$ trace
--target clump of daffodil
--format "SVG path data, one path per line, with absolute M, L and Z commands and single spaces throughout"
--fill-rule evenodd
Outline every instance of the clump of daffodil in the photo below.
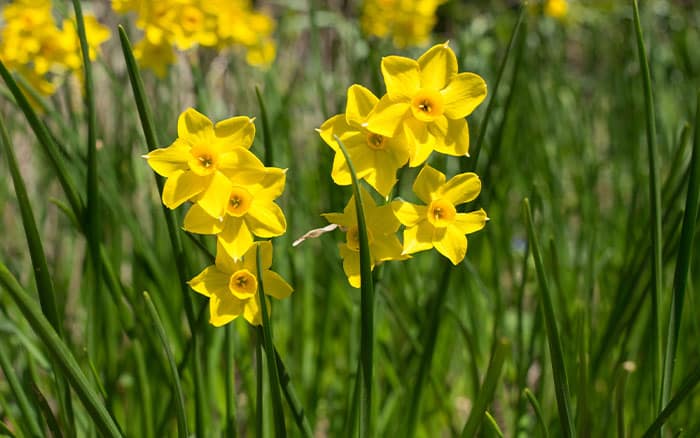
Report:
M 190 107 L 182 113 L 178 120 L 178 138 L 168 147 L 154 150 L 144 156 L 155 172 L 167 178 L 162 194 L 162 201 L 169 208 L 173 209 L 187 201 L 193 201 L 207 214 L 216 218 L 222 218 L 226 211 L 234 185 L 230 179 L 239 168 L 245 168 L 252 162 L 257 160 L 248 149 L 252 144 L 255 133 L 253 119 L 243 116 L 233 117 L 219 122 L 214 125 L 207 117 Z
M 57 26 L 52 14 L 52 3 L 48 0 L 31 1 L 25 0 L 17 0 L 6 5 L 2 10 L 3 26 L 0 32 L 0 57 L 8 68 L 21 74 L 30 85 L 42 94 L 52 95 L 62 80 L 71 73 L 82 74 L 82 61 L 76 24 L 74 20 L 63 20 L 61 27 Z M 110 31 L 98 22 L 94 16 L 85 13 L 84 20 L 90 59 L 95 60 L 100 45 L 110 38 Z
M 400 224 L 392 210 L 392 206 L 388 204 L 377 206 L 370 194 L 361 185 L 360 194 L 362 200 L 368 239 L 371 264 L 372 269 L 378 264 L 390 260 L 402 260 L 408 258 L 402 251 L 402 247 L 396 235 Z M 353 195 L 342 213 L 327 213 L 322 215 L 331 223 L 339 225 L 346 234 L 346 241 L 339 244 L 340 255 L 343 260 L 343 268 L 351 286 L 359 288 L 361 283 L 360 272 L 360 256 L 359 251 L 360 241 L 354 195 Z
M 279 300 L 288 297 L 293 291 L 292 287 L 278 274 L 270 269 L 272 262 L 272 244 L 268 241 L 257 242 L 249 249 L 240 260 L 234 260 L 219 246 L 217 250 L 215 264 L 206 268 L 189 282 L 190 287 L 195 291 L 210 298 L 210 323 L 217 327 L 222 326 L 232 321 L 241 315 L 252 325 L 262 325 L 259 291 L 260 280 L 257 276 L 256 250 L 261 252 L 261 259 L 262 283 L 265 295 L 265 301 L 269 310 L 269 295 Z
M 488 219 L 483 209 L 467 213 L 458 213 L 456 207 L 475 199 L 480 192 L 481 184 L 479 177 L 473 173 L 461 173 L 446 181 L 445 175 L 429 165 L 425 165 L 415 180 L 413 187 L 414 192 L 425 205 L 418 205 L 399 200 L 392 202 L 391 206 L 398 220 L 406 227 L 403 234 L 403 254 L 409 254 L 434 248 L 456 265 L 464 259 L 467 249 L 467 240 L 466 235 L 482 229 Z
M 229 178 L 231 185 L 223 218 L 211 216 L 198 203 L 192 206 L 185 217 L 184 224 L 185 230 L 196 233 L 217 235 L 218 243 L 233 259 L 240 259 L 253 244 L 253 236 L 268 238 L 282 235 L 286 230 L 286 220 L 281 208 L 273 201 L 282 194 L 285 184 L 285 169 L 266 167 L 252 154 L 248 153 L 240 156 L 246 158 L 238 163 L 235 171 L 230 172 Z
M 386 137 L 393 137 L 403 132 L 407 139 L 410 155 L 409 166 L 414 167 L 424 163 L 433 150 L 453 156 L 468 156 L 469 138 L 468 126 L 465 118 L 485 99 L 487 91 L 486 83 L 479 75 L 467 72 L 459 73 L 456 56 L 448 44 L 444 43 L 432 47 L 417 60 L 398 56 L 387 56 L 382 59 L 381 68 L 387 91 L 369 116 L 366 126 L 368 130 Z
M 352 181 L 348 166 L 335 138 L 336 135 L 343 143 L 349 155 L 354 167 L 358 178 L 364 179 L 384 197 L 388 196 L 396 181 L 396 171 L 408 161 L 409 154 L 405 138 L 401 132 L 394 137 L 386 137 L 371 131 L 364 127 L 369 115 L 379 100 L 371 91 L 359 85 L 353 85 L 348 89 L 347 96 L 346 112 L 332 117 L 322 124 L 319 132 L 324 141 L 334 150 L 335 155 L 333 163 L 332 176 L 335 183 L 339 185 L 350 185 Z
M 114 10 L 121 13 L 137 12 L 136 26 L 144 32 L 144 38 L 135 45 L 134 55 L 142 67 L 150 68 L 159 76 L 165 76 L 168 67 L 175 62 L 175 49 L 182 51 L 190 50 L 198 46 L 223 49 L 227 47 L 242 48 L 246 53 L 246 59 L 251 65 L 262 66 L 270 64 L 275 57 L 275 45 L 272 37 L 275 27 L 275 22 L 270 16 L 252 9 L 252 3 L 247 0 L 162 0 L 158 1 L 142 0 L 113 0 L 112 5 Z
M 439 5 L 445 2 L 445 0 L 364 0 L 360 21 L 363 32 L 368 35 L 373 35 L 381 38 L 391 37 L 395 47 L 417 46 L 426 44 L 430 40 L 430 35 L 436 21 L 436 11 Z

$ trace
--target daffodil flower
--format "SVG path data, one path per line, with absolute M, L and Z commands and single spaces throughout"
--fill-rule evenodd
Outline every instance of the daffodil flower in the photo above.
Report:
M 223 216 L 229 202 L 229 196 L 233 187 L 230 178 L 242 162 L 249 162 L 252 155 L 247 149 L 251 146 L 255 133 L 253 119 L 243 116 L 230 118 L 219 122 L 215 125 L 205 116 L 190 107 L 181 114 L 178 120 L 178 138 L 168 147 L 154 150 L 144 156 L 154 171 L 167 178 L 162 195 L 162 201 L 169 208 L 174 209 L 189 200 L 195 201 L 208 215 L 219 218 Z
M 263 283 L 265 294 L 280 300 L 287 297 L 293 292 L 292 287 L 278 274 L 270 270 L 272 262 L 272 244 L 268 241 L 258 242 L 247 251 L 242 260 L 235 261 L 219 246 L 216 257 L 215 264 L 206 268 L 188 283 L 193 290 L 210 298 L 210 323 L 215 326 L 222 326 L 232 321 L 241 315 L 252 325 L 261 325 L 261 315 L 256 258 L 256 250 L 261 250 L 261 255 Z M 265 297 L 269 309 L 269 300 Z
M 391 204 L 377 206 L 372 197 L 364 188 L 360 187 L 361 197 L 363 204 L 369 244 L 369 249 L 372 270 L 379 263 L 390 260 L 402 260 L 408 258 L 402 251 L 401 244 L 396 236 L 400 223 L 393 213 Z M 328 213 L 321 215 L 331 223 L 340 225 L 346 234 L 346 242 L 339 244 L 340 255 L 343 260 L 343 268 L 351 286 L 359 289 L 361 280 L 360 275 L 359 234 L 354 196 L 353 195 L 342 213 Z
M 467 249 L 467 239 L 465 235 L 482 229 L 488 219 L 483 209 L 467 213 L 457 213 L 456 206 L 474 200 L 480 192 L 481 184 L 479 177 L 473 173 L 461 173 L 446 182 L 446 176 L 429 165 L 425 165 L 414 182 L 413 189 L 415 193 L 426 205 L 417 205 L 399 200 L 392 202 L 391 206 L 398 220 L 406 227 L 403 234 L 403 254 L 409 254 L 434 248 L 456 265 L 464 259 Z
M 223 218 L 213 217 L 197 204 L 193 205 L 185 216 L 184 225 L 185 230 L 201 234 L 216 234 L 220 245 L 232 258 L 239 259 L 253 244 L 253 235 L 263 238 L 268 238 L 281 235 L 286 231 L 286 220 L 281 208 L 273 201 L 282 194 L 285 184 L 285 170 L 277 168 L 266 168 L 252 153 L 240 155 L 247 160 L 236 165 L 236 171 L 231 173 L 230 180 L 232 186 L 227 197 L 228 201 Z
M 372 132 L 363 127 L 369 115 L 379 100 L 373 93 L 364 87 L 356 84 L 348 88 L 347 96 L 346 113 L 334 116 L 324 122 L 319 131 L 322 138 L 335 152 L 332 173 L 332 178 L 337 185 L 350 185 L 352 181 L 350 172 L 343 154 L 334 137 L 338 136 L 344 144 L 357 173 L 357 177 L 365 180 L 381 194 L 387 198 L 396 181 L 396 171 L 408 161 L 409 154 L 405 138 L 400 133 L 392 138 Z
M 469 140 L 468 126 L 465 119 L 486 97 L 487 89 L 486 84 L 480 76 L 473 73 L 458 73 L 457 59 L 453 51 L 444 43 L 432 47 L 417 60 L 398 56 L 389 56 L 382 59 L 381 68 L 386 86 L 387 93 L 378 103 L 367 121 L 366 128 L 371 131 L 383 136 L 392 137 L 401 131 L 405 132 L 409 146 L 410 156 L 409 166 L 414 167 L 424 163 L 433 150 L 453 156 L 468 156 Z

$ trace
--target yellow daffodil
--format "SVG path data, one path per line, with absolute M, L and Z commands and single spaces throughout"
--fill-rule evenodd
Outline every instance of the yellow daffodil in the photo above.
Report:
M 483 209 L 467 213 L 457 213 L 456 206 L 474 200 L 480 192 L 481 184 L 479 177 L 473 173 L 463 173 L 455 176 L 447 182 L 444 174 L 428 165 L 424 165 L 413 186 L 414 193 L 427 205 L 417 205 L 402 201 L 394 201 L 391 205 L 399 221 L 406 226 L 403 235 L 403 254 L 409 254 L 435 248 L 455 265 L 464 259 L 467 249 L 466 235 L 482 229 L 488 219 Z
M 348 89 L 347 96 L 346 113 L 334 116 L 324 122 L 319 131 L 322 138 L 335 152 L 332 173 L 332 178 L 337 185 L 350 185 L 352 181 L 350 172 L 343 154 L 335 139 L 336 135 L 341 139 L 348 153 L 353 164 L 358 178 L 364 179 L 384 197 L 388 196 L 396 181 L 396 171 L 408 161 L 408 150 L 404 136 L 400 134 L 392 138 L 386 137 L 372 132 L 363 127 L 370 113 L 378 102 L 378 98 L 369 90 L 359 85 L 355 84 Z
M 402 248 L 396 234 L 400 225 L 392 210 L 392 206 L 388 204 L 377 206 L 372 197 L 362 186 L 360 191 L 363 204 L 369 244 L 369 249 L 372 269 L 379 263 L 390 260 L 400 260 L 409 258 L 402 253 Z M 340 255 L 343 260 L 343 268 L 350 284 L 356 288 L 360 288 L 360 271 L 359 234 L 354 196 L 353 195 L 342 213 L 328 213 L 323 215 L 329 222 L 340 226 L 346 232 L 346 242 L 339 244 Z
M 553 18 L 561 20 L 565 18 L 567 14 L 568 10 L 568 5 L 567 0 L 547 0 L 544 7 L 544 13 L 549 16 Z
M 381 68 L 386 86 L 387 93 L 378 103 L 367 122 L 367 129 L 383 136 L 392 137 L 401 131 L 405 132 L 410 152 L 410 166 L 414 167 L 423 163 L 433 150 L 453 156 L 468 156 L 469 139 L 468 127 L 465 119 L 484 99 L 487 93 L 486 84 L 481 77 L 473 73 L 458 73 L 457 58 L 446 43 L 433 46 L 417 60 L 398 56 L 389 56 L 382 59 Z
M 261 251 L 261 263 L 262 279 L 267 307 L 270 307 L 267 296 L 271 296 L 277 299 L 287 298 L 293 291 L 292 287 L 278 274 L 270 270 L 272 262 L 272 244 L 268 241 L 258 242 L 247 251 L 242 260 L 233 260 L 222 248 L 218 247 L 215 263 L 205 269 L 188 283 L 193 290 L 210 298 L 210 323 L 215 326 L 222 326 L 232 321 L 241 315 L 252 325 L 261 325 L 261 318 L 256 256 L 256 250 Z
M 230 175 L 231 189 L 223 218 L 213 217 L 198 205 L 192 205 L 184 220 L 184 230 L 201 234 L 216 234 L 220 245 L 233 259 L 240 259 L 253 244 L 253 235 L 263 238 L 268 238 L 281 235 L 286 231 L 286 220 L 281 208 L 273 201 L 283 193 L 285 182 L 285 170 L 277 168 L 266 168 L 253 154 L 247 153 L 245 161 L 241 161 Z
M 135 45 L 133 51 L 135 57 L 141 67 L 150 69 L 157 77 L 164 78 L 167 74 L 168 68 L 176 62 L 174 47 L 166 40 L 162 39 L 157 45 L 147 38 L 144 38 Z
M 412 45 L 424 45 L 429 41 L 431 32 L 436 21 L 436 11 L 439 5 L 445 2 L 445 0 L 364 0 L 360 21 L 362 29 L 365 34 L 381 37 L 391 37 L 395 47 L 404 47 Z
M 255 134 L 253 119 L 243 116 L 233 117 L 219 122 L 214 125 L 207 117 L 193 109 L 189 108 L 181 114 L 178 120 L 178 138 L 168 147 L 155 150 L 144 156 L 155 172 L 167 178 L 162 195 L 163 203 L 172 210 L 188 200 L 193 200 L 208 214 L 218 218 L 223 216 L 230 201 L 230 195 L 233 188 L 230 177 L 242 163 L 250 163 L 252 154 L 247 150 L 251 145 Z

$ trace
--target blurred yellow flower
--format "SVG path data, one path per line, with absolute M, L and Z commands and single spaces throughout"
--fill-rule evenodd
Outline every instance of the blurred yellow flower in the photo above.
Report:
M 152 43 L 148 38 L 144 38 L 137 43 L 133 49 L 134 56 L 141 67 L 151 69 L 157 77 L 163 78 L 167 75 L 168 69 L 176 61 L 174 47 L 163 38 L 160 43 Z
M 487 90 L 486 83 L 479 75 L 472 73 L 459 73 L 455 54 L 446 43 L 433 46 L 417 60 L 398 56 L 387 56 L 382 59 L 381 68 L 387 91 L 368 118 L 366 129 L 386 137 L 393 137 L 401 132 L 405 133 L 409 147 L 410 158 L 409 165 L 413 167 L 423 164 L 433 150 L 446 154 L 456 156 L 468 156 L 469 140 L 468 126 L 465 119 L 486 97 Z
M 223 218 L 210 216 L 200 205 L 192 205 L 184 220 L 184 230 L 201 234 L 216 234 L 220 245 L 233 259 L 240 259 L 253 244 L 253 235 L 263 238 L 268 238 L 281 235 L 286 231 L 286 220 L 281 208 L 273 201 L 282 194 L 285 184 L 285 170 L 277 168 L 266 168 L 250 151 L 245 150 L 240 153 L 241 160 L 237 163 L 235 169 L 226 172 L 232 185 Z
M 544 13 L 549 16 L 556 19 L 562 19 L 566 17 L 568 10 L 568 5 L 567 0 L 546 0 L 544 8 Z
M 384 197 L 388 196 L 396 181 L 396 171 L 408 161 L 409 153 L 405 138 L 402 133 L 390 138 L 372 132 L 363 127 L 369 115 L 379 100 L 371 91 L 359 85 L 355 84 L 348 89 L 347 96 L 346 113 L 334 116 L 323 123 L 319 130 L 322 139 L 332 148 L 335 153 L 332 172 L 333 181 L 339 185 L 350 185 L 352 181 L 347 162 L 334 137 L 336 135 L 341 139 L 350 157 L 358 177 L 364 179 Z
M 206 268 L 189 282 L 190 287 L 195 291 L 210 298 L 210 323 L 215 326 L 222 326 L 232 321 L 241 315 L 252 325 L 261 325 L 261 318 L 256 256 L 256 250 L 261 251 L 261 262 L 262 280 L 266 304 L 269 310 L 268 295 L 278 299 L 287 298 L 293 291 L 292 287 L 278 274 L 270 270 L 272 262 L 272 245 L 268 240 L 254 244 L 245 254 L 242 260 L 234 260 L 219 246 L 217 251 L 215 264 Z
M 155 172 L 167 178 L 162 195 L 163 203 L 172 210 L 188 200 L 196 202 L 206 213 L 217 218 L 224 216 L 233 186 L 230 177 L 243 162 L 249 162 L 251 154 L 247 149 L 251 146 L 255 133 L 254 120 L 244 116 L 234 117 L 213 124 L 207 117 L 189 107 L 178 119 L 178 137 L 169 147 L 157 149 L 144 156 Z
M 376 265 L 389 260 L 402 260 L 409 257 L 402 253 L 402 248 L 396 234 L 400 225 L 392 210 L 392 206 L 388 204 L 377 206 L 372 197 L 361 185 L 360 193 L 363 204 L 368 237 L 369 249 L 372 271 Z M 340 255 L 343 260 L 343 268 L 351 286 L 359 289 L 361 281 L 360 275 L 359 234 L 354 196 L 353 195 L 342 213 L 327 213 L 322 215 L 330 223 L 339 225 L 346 234 L 346 242 L 339 244 Z
M 477 197 L 481 188 L 479 177 L 473 173 L 458 174 L 447 182 L 444 174 L 428 165 L 424 165 L 413 186 L 414 193 L 427 205 L 417 205 L 399 200 L 392 202 L 391 206 L 399 221 L 406 226 L 403 235 L 403 254 L 409 254 L 434 248 L 456 265 L 464 259 L 467 249 L 466 235 L 482 229 L 488 219 L 483 209 L 467 213 L 457 213 L 456 206 L 471 201 Z
M 436 21 L 436 11 L 439 5 L 445 2 L 445 0 L 366 0 L 363 5 L 360 21 L 362 30 L 365 34 L 380 37 L 391 37 L 394 45 L 400 48 L 408 46 L 418 46 L 427 44 L 430 39 L 430 35 Z

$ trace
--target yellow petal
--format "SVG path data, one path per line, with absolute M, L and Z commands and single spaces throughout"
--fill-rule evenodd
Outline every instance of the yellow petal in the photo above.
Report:
M 433 241 L 434 227 L 427 221 L 421 221 L 416 226 L 405 228 L 403 235 L 403 254 L 412 254 L 416 252 L 427 250 L 433 248 Z
M 480 192 L 481 188 L 481 182 L 477 174 L 469 172 L 456 175 L 447 182 L 439 191 L 439 197 L 449 200 L 454 206 L 474 200 Z
M 347 228 L 355 224 L 354 220 L 344 213 L 325 213 L 320 215 L 323 217 L 330 223 L 336 224 L 341 226 Z
M 454 76 L 445 89 L 440 92 L 444 98 L 444 114 L 449 118 L 454 119 L 463 118 L 472 113 L 475 108 L 484 100 L 487 94 L 487 87 L 485 81 L 477 74 L 465 72 Z
M 458 227 L 452 226 L 448 226 L 440 230 L 441 236 L 436 236 L 436 240 L 434 243 L 435 248 L 455 265 L 461 262 L 465 257 L 467 249 L 467 240 L 464 234 L 460 231 Z
M 240 258 L 234 260 L 234 259 L 226 250 L 223 246 L 220 237 L 217 241 L 217 246 L 215 262 L 216 267 L 221 271 L 230 274 L 232 274 L 239 270 L 243 268 L 243 264 Z
M 210 298 L 210 323 L 218 328 L 236 319 L 244 310 L 245 302 L 235 298 L 229 291 L 228 294 L 214 295 Z
M 436 146 L 437 140 L 434 134 L 429 131 L 426 123 L 418 120 L 408 118 L 405 124 L 405 131 L 408 142 L 412 147 L 409 151 L 410 155 L 409 164 L 410 167 L 417 167 L 426 161 Z
M 224 250 L 232 259 L 240 259 L 253 245 L 253 237 L 244 220 L 241 218 L 232 217 L 227 215 L 224 221 L 224 225 L 223 229 L 218 235 L 218 242 Z
M 367 175 L 363 176 L 363 178 L 368 184 L 374 188 L 385 198 L 389 195 L 397 180 L 395 175 L 397 167 L 392 168 L 390 167 L 381 167 L 380 160 L 375 160 L 376 166 L 377 167 L 368 169 Z
M 436 90 L 442 90 L 450 81 L 457 72 L 458 68 L 456 56 L 452 50 L 445 44 L 439 44 L 434 46 L 427 51 L 417 60 L 420 67 L 420 75 L 421 87 Z
M 208 234 L 206 235 L 218 234 L 223 228 L 223 222 L 220 220 L 209 215 L 198 205 L 194 204 L 189 210 L 184 219 L 184 229 L 189 232 L 200 234 Z
M 359 253 L 358 251 L 353 251 L 348 248 L 346 244 L 339 244 L 340 255 L 343 260 L 343 268 L 350 285 L 355 288 L 359 288 L 361 284 Z
M 486 213 L 482 208 L 476 211 L 468 213 L 457 213 L 454 224 L 458 227 L 460 232 L 464 234 L 470 234 L 483 229 L 488 219 Z
M 395 215 L 390 204 L 385 204 L 381 206 L 375 206 L 374 202 L 369 194 L 370 198 L 368 202 L 363 199 L 363 201 L 365 208 L 365 216 L 367 225 L 370 233 L 376 239 L 383 235 L 394 233 L 400 226 L 400 221 Z
M 379 100 L 370 90 L 358 84 L 354 84 L 347 90 L 347 100 L 345 117 L 348 124 L 359 126 L 363 124 L 372 110 Z
M 435 147 L 435 150 L 441 153 L 456 156 L 469 156 L 469 134 L 467 120 L 463 119 L 447 119 L 447 132 L 442 142 L 438 142 Z
M 202 192 L 209 177 L 204 177 L 197 175 L 193 172 L 189 171 L 177 170 L 168 178 L 164 186 L 162 194 L 162 201 L 168 208 L 173 209 Z
M 255 134 L 255 126 L 252 118 L 242 116 L 237 116 L 217 122 L 214 128 L 215 134 L 217 138 L 225 142 L 226 145 L 231 148 L 238 147 L 249 149 L 253 142 Z
M 268 238 L 278 236 L 282 234 L 286 231 L 286 220 L 283 212 L 277 204 L 271 201 L 263 201 L 255 199 L 248 213 L 244 216 L 244 220 L 253 234 L 262 238 Z
M 318 131 L 325 143 L 335 151 L 339 151 L 339 147 L 335 138 L 337 135 L 345 145 L 345 143 L 348 135 L 357 132 L 357 128 L 354 128 L 349 125 L 344 114 L 338 114 L 325 121 L 321 126 Z
M 234 176 L 242 170 L 264 170 L 264 165 L 253 153 L 246 149 L 242 148 L 234 148 L 234 149 L 220 156 L 218 162 L 218 169 L 231 179 Z
M 395 215 L 402 224 L 408 227 L 412 227 L 416 225 L 421 221 L 426 220 L 427 206 L 422 206 L 399 200 L 395 200 L 390 204 Z
M 406 114 L 410 112 L 410 104 L 407 102 L 391 100 L 388 95 L 383 96 L 369 115 L 366 128 L 370 131 L 386 137 L 392 137 L 396 135 L 398 130 L 405 118 Z
M 214 217 L 222 217 L 223 215 L 231 193 L 232 185 L 229 179 L 222 173 L 217 171 L 211 175 L 211 179 L 206 189 L 202 192 L 197 200 L 197 204 L 201 206 L 206 213 Z
M 192 108 L 188 108 L 178 117 L 178 137 L 183 138 L 193 135 L 198 136 L 207 131 L 213 130 L 213 124 L 208 118 L 199 112 Z
M 407 255 L 403 254 L 403 248 L 396 235 L 392 234 L 379 239 L 375 239 L 371 246 L 371 251 L 373 262 L 378 263 L 390 260 L 403 260 L 410 257 Z
M 257 295 L 245 301 L 243 312 L 244 318 L 252 325 L 261 325 L 262 323 L 261 309 L 259 303 L 259 296 Z M 268 315 L 270 315 L 270 311 L 271 307 L 268 299 L 266 297 L 266 306 L 268 310 Z
M 400 99 L 409 100 L 420 87 L 419 63 L 414 60 L 409 58 L 398 56 L 388 56 L 382 58 L 381 64 L 381 68 L 388 95 L 393 99 Z
M 289 296 L 293 292 L 293 288 L 277 273 L 269 270 L 263 271 L 263 285 L 265 294 L 273 297 L 277 299 L 283 299 Z
M 187 162 L 191 158 L 190 147 L 186 142 L 177 140 L 168 147 L 156 149 L 147 154 L 146 157 L 148 163 L 154 171 L 164 177 L 168 177 L 178 170 L 187 170 L 188 166 Z
M 244 256 L 244 266 L 249 270 L 257 275 L 257 256 L 256 251 L 260 251 L 261 259 L 261 270 L 266 270 L 271 267 L 273 255 L 273 247 L 271 241 L 257 241 L 248 251 Z
M 426 164 L 421 170 L 417 176 L 413 186 L 413 190 L 420 200 L 427 204 L 428 204 L 439 196 L 439 189 L 445 182 L 445 175 L 432 167 Z
M 272 167 L 268 167 L 264 169 L 264 174 L 261 179 L 259 176 L 255 184 L 251 184 L 252 180 L 245 183 L 240 181 L 243 184 L 253 193 L 256 199 L 271 201 L 279 197 L 284 191 L 286 179 L 286 171 L 283 169 Z M 231 180 L 235 183 L 239 182 L 238 178 L 236 176 Z M 246 172 L 241 172 L 240 176 L 246 176 Z
M 209 297 L 218 292 L 228 292 L 229 288 L 229 284 L 230 274 L 221 271 L 214 265 L 206 267 L 203 271 L 188 282 L 189 286 L 195 291 L 201 294 Z
M 333 180 L 335 184 L 343 186 L 352 184 L 352 177 L 348 167 L 347 162 L 344 157 L 342 153 L 336 152 L 333 162 L 332 167 L 331 175 Z

